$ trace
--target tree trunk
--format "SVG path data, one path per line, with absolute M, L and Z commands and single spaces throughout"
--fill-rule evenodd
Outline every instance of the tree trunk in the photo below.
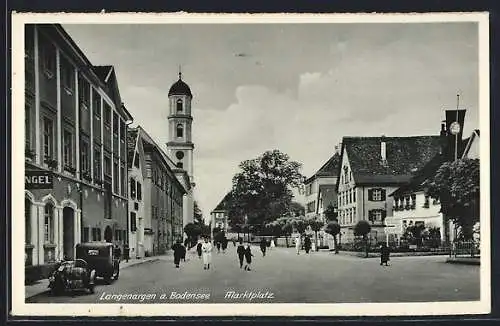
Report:
M 369 254 L 368 256 L 369 251 L 368 246 L 368 240 L 366 236 L 366 235 L 364 236 L 363 237 L 365 244 L 365 258 L 368 258 Z
M 319 249 L 318 240 L 317 231 L 315 231 L 315 244 L 316 250 L 318 253 Z
M 285 235 L 286 244 L 286 248 L 290 247 L 289 246 L 288 241 L 288 236 Z
M 335 254 L 338 254 L 339 251 L 338 246 L 337 239 L 337 235 L 333 235 L 334 246 Z

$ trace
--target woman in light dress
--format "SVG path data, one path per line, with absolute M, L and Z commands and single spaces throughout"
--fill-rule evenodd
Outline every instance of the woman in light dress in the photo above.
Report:
M 297 254 L 298 256 L 300 251 L 301 245 L 301 238 L 299 234 L 296 238 L 295 243 L 295 245 Z
M 271 249 L 275 248 L 275 244 L 274 239 L 271 239 L 270 246 Z
M 202 254 L 204 266 L 205 271 L 206 270 L 210 268 L 211 258 L 211 253 L 213 248 L 211 242 L 210 242 L 208 237 L 205 237 L 205 241 L 202 245 Z

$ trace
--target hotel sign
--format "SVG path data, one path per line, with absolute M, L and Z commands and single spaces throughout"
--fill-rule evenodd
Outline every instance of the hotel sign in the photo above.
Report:
M 25 178 L 25 189 L 53 189 L 53 176 L 51 172 L 43 171 L 26 171 Z

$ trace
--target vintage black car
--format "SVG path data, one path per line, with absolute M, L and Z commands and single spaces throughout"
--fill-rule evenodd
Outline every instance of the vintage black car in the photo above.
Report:
M 116 281 L 119 277 L 120 254 L 115 249 L 112 243 L 96 242 L 90 242 L 86 243 L 81 243 L 76 245 L 76 257 L 86 261 L 90 270 L 95 270 L 95 276 L 104 278 L 106 283 L 110 284 L 112 279 Z
M 94 293 L 95 279 L 95 270 L 89 268 L 87 262 L 81 259 L 74 260 L 68 260 L 59 262 L 52 273 L 49 278 L 49 288 L 51 289 L 52 293 L 56 295 L 61 294 L 67 291 L 80 290 L 89 290 L 90 293 Z

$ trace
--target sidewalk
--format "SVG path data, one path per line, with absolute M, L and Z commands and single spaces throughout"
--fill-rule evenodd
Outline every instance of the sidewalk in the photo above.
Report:
M 49 291 L 48 287 L 49 283 L 48 279 L 43 279 L 29 285 L 25 285 L 25 299 L 26 299 L 44 292 Z M 120 263 L 120 270 L 136 265 L 148 262 L 156 261 L 170 257 L 172 255 L 169 251 L 167 254 L 149 257 L 145 257 L 140 259 L 132 259 L 127 262 L 123 259 Z

